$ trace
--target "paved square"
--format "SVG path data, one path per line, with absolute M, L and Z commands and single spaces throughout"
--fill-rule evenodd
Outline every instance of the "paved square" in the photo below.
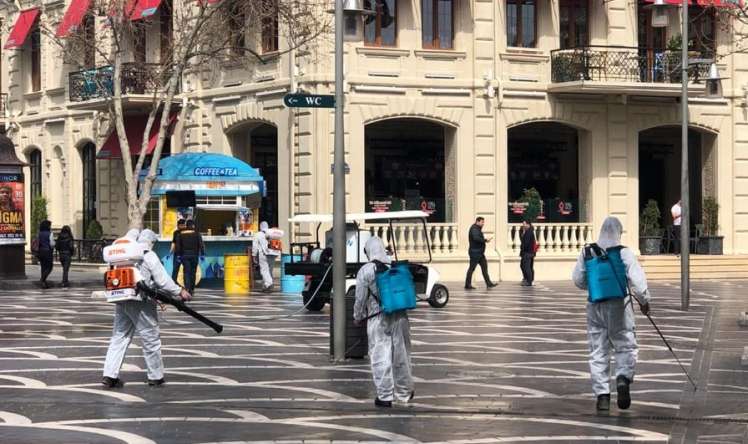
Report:
M 739 366 L 744 345 L 748 345 L 748 330 L 737 326 L 738 314 L 748 308 L 748 283 L 737 282 L 695 282 L 691 312 L 680 312 L 678 287 L 666 284 L 652 285 L 654 317 L 701 388 L 693 393 L 677 364 L 646 319 L 637 314 L 640 357 L 631 410 L 619 411 L 614 404 L 609 417 L 596 417 L 589 382 L 584 302 L 586 296 L 567 283 L 545 283 L 529 289 L 505 282 L 497 288 L 466 293 L 451 284 L 452 298 L 445 310 L 421 306 L 411 314 L 416 397 L 412 404 L 387 410 L 376 409 L 367 360 L 331 365 L 328 354 L 328 310 L 266 322 L 263 318 L 292 313 L 301 307 L 300 297 L 277 294 L 230 298 L 215 290 L 201 290 L 192 306 L 226 326 L 220 336 L 170 307 L 161 325 L 167 384 L 159 388 L 147 387 L 137 339 L 133 342 L 123 370 L 124 390 L 103 391 L 99 383 L 111 327 L 112 305 L 90 298 L 90 290 L 0 291 L 0 443 L 154 443 L 321 442 L 423 442 L 474 443 L 509 442 L 701 442 L 739 443 L 748 441 L 748 368 Z

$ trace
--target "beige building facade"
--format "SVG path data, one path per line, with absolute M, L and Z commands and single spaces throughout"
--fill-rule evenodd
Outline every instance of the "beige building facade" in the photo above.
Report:
M 349 212 L 421 208 L 433 213 L 427 239 L 415 225 L 397 225 L 394 235 L 404 255 L 424 257 L 429 243 L 435 263 L 447 280 L 462 280 L 467 262 L 467 230 L 478 215 L 486 218 L 485 236 L 492 238 L 487 254 L 494 278 L 519 281 L 518 233 L 523 189 L 535 187 L 544 199 L 544 219 L 535 225 L 541 248 L 535 263 L 538 280 L 566 279 L 582 244 L 595 239 L 606 215 L 619 216 L 625 227 L 624 244 L 639 248 L 639 214 L 649 198 L 658 202 L 663 230 L 670 224 L 669 211 L 680 195 L 680 61 L 675 43 L 679 27 L 678 9 L 671 10 L 666 28 L 652 28 L 643 4 L 626 0 L 595 1 L 573 0 L 377 0 L 378 15 L 366 21 L 362 38 L 345 44 L 347 207 Z M 295 91 L 323 94 L 334 93 L 330 37 L 324 36 L 310 47 L 284 52 L 282 36 L 278 55 L 253 68 L 227 65 L 201 76 L 186 75 L 179 98 L 184 109 L 171 137 L 171 152 L 214 152 L 232 155 L 258 167 L 269 182 L 264 215 L 289 232 L 291 240 L 309 239 L 316 227 L 284 223 L 294 214 L 331 212 L 332 206 L 333 113 L 331 109 L 286 108 L 282 96 Z M 121 234 L 126 228 L 125 196 L 120 161 L 91 158 L 107 139 L 100 112 L 71 97 L 70 71 L 42 32 L 39 40 L 40 58 L 33 62 L 32 40 L 2 52 L 2 90 L 8 94 L 5 125 L 21 156 L 31 164 L 27 172 L 28 194 L 40 193 L 47 197 L 53 226 L 71 225 L 80 238 L 88 219 L 97 218 L 108 237 Z M 693 39 L 689 110 L 693 224 L 700 224 L 702 198 L 714 196 L 719 204 L 719 234 L 724 236 L 724 254 L 748 254 L 748 116 L 744 85 L 748 84 L 748 56 L 736 52 L 735 36 L 719 25 L 729 16 L 722 8 L 694 8 L 693 28 L 699 30 Z M 40 8 L 39 20 L 57 23 L 70 1 L 26 1 L 22 8 Z M 717 98 L 706 95 L 706 76 L 712 61 L 717 64 L 723 92 Z M 20 12 L 7 8 L 2 12 L 4 46 Z M 146 46 L 148 58 L 158 58 L 159 27 L 155 26 Z M 388 228 L 372 226 L 379 234 Z

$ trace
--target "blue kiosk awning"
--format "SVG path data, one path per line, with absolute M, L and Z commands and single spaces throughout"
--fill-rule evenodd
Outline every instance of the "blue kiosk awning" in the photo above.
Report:
M 152 189 L 152 195 L 164 195 L 169 191 L 183 191 L 194 190 L 197 196 L 245 196 L 260 193 L 264 194 L 264 180 L 259 171 L 242 161 L 226 155 L 210 153 L 183 153 L 163 158 L 159 161 L 157 178 Z M 142 172 L 140 176 L 141 181 L 145 178 L 146 172 Z

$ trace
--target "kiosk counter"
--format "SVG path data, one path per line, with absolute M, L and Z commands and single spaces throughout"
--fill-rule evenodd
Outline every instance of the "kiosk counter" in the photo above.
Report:
M 253 235 L 259 228 L 259 209 L 265 186 L 263 178 L 258 170 L 239 160 L 226 155 L 207 153 L 184 153 L 160 159 L 157 176 L 152 189 L 152 200 L 147 219 L 152 227 L 158 222 L 160 240 L 154 248 L 170 274 L 173 267 L 173 255 L 169 254 L 172 239 L 179 219 L 193 219 L 202 235 L 205 246 L 205 255 L 198 267 L 198 280 L 224 279 L 224 259 L 227 255 L 250 254 Z M 194 203 L 189 200 L 179 202 L 179 192 L 194 192 Z

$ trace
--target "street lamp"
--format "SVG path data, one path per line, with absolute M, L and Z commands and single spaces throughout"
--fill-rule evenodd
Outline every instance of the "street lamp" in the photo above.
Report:
M 682 158 L 681 169 L 681 223 L 680 242 L 681 264 L 681 309 L 687 311 L 689 307 L 690 291 L 689 269 L 690 239 L 690 216 L 689 175 L 688 168 L 689 164 L 688 121 L 688 70 L 689 66 L 688 47 L 688 0 L 681 0 L 682 11 L 681 52 L 681 108 L 682 112 L 681 119 Z M 667 5 L 664 0 L 655 0 L 655 4 L 651 5 L 652 13 L 652 27 L 667 26 Z
M 363 0 L 335 0 L 335 109 L 334 132 L 333 201 L 333 299 L 332 303 L 333 315 L 333 358 L 335 362 L 345 361 L 346 335 L 346 305 L 345 301 L 346 259 L 346 205 L 344 128 L 344 78 L 343 41 L 361 39 L 363 33 L 363 25 L 362 16 L 370 13 L 363 8 Z

